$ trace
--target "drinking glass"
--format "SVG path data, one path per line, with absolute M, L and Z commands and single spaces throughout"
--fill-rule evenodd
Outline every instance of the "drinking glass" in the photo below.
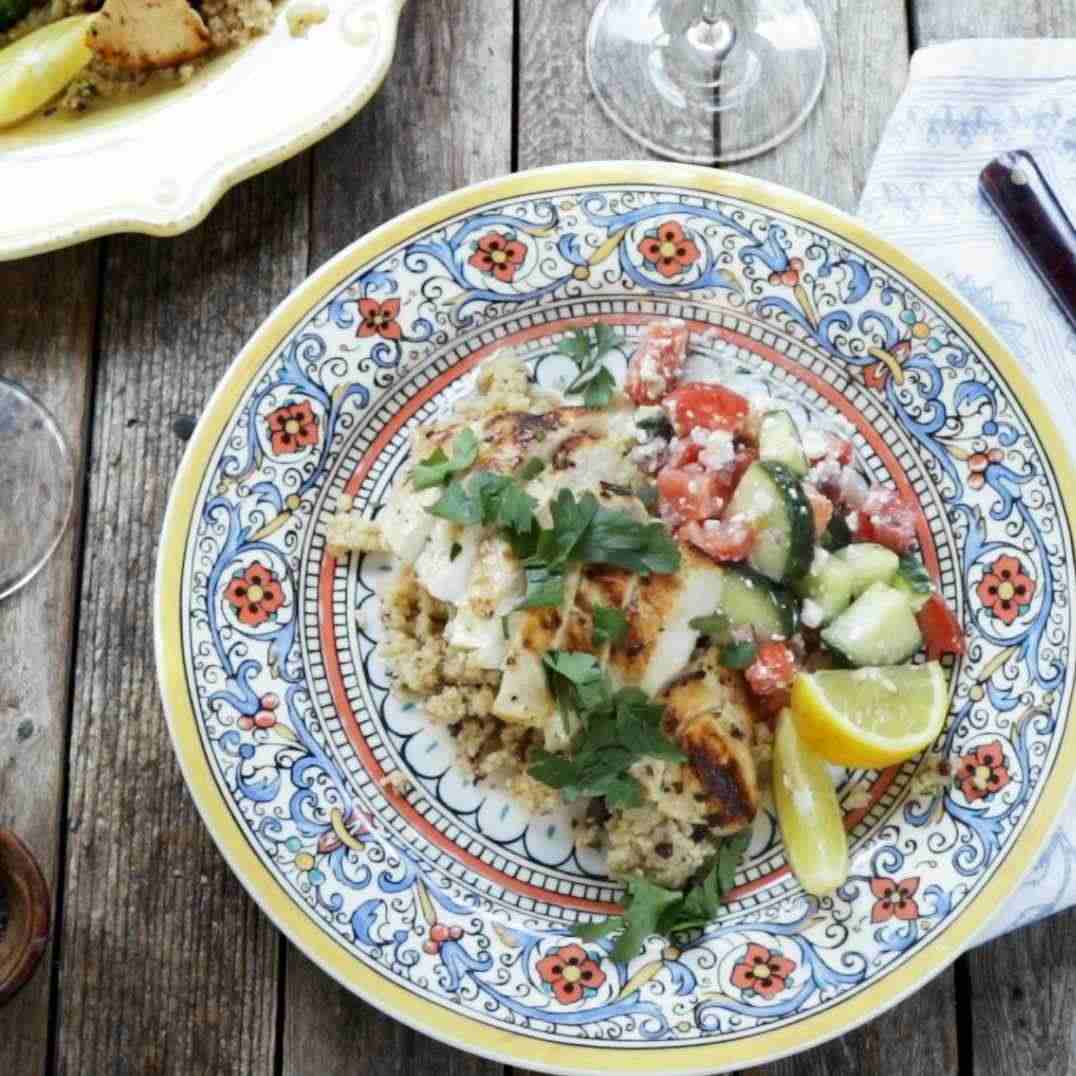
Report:
M 826 53 L 819 22 L 801 0 L 600 0 L 590 26 L 587 44 L 587 66 L 591 84 L 605 112 L 631 137 L 662 156 L 699 163 L 730 162 L 760 154 L 790 136 L 807 118 L 818 99 L 825 77 Z
M 8 596 L 32 578 L 56 549 L 70 520 L 74 499 L 74 469 L 68 445 L 51 414 L 24 389 L 9 379 L 0 376 L 0 599 Z

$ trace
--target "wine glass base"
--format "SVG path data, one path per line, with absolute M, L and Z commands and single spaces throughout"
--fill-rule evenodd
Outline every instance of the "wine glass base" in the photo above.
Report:
M 2 462 L 3 510 L 0 514 L 0 600 L 14 592 L 31 579 L 55 551 L 70 521 L 74 500 L 74 468 L 67 443 L 50 413 L 21 387 L 0 376 L 0 458 Z
M 593 16 L 587 42 L 587 69 L 594 92 L 607 115 L 631 137 L 661 156 L 698 163 L 731 162 L 759 155 L 789 137 L 804 123 L 816 104 L 825 79 L 826 54 L 820 28 L 812 13 L 794 0 L 720 0 L 715 7 L 735 29 L 734 42 L 726 51 L 706 51 L 697 44 L 706 37 L 686 28 L 693 15 L 684 16 L 685 9 L 702 10 L 697 0 L 601 0 Z

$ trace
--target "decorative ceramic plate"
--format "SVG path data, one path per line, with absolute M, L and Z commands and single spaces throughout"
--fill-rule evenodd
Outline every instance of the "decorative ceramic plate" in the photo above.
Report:
M 159 669 L 171 732 L 191 791 L 224 855 L 250 892 L 293 942 L 356 994 L 415 1027 L 466 1049 L 542 1072 L 699 1074 L 759 1063 L 832 1037 L 883 1011 L 947 965 L 983 926 L 1032 862 L 1060 808 L 1076 764 L 1073 687 L 1071 471 L 1065 450 L 1015 363 L 978 317 L 950 291 L 850 218 L 797 194 L 723 172 L 653 164 L 587 164 L 527 173 L 458 192 L 406 215 L 353 245 L 298 289 L 255 335 L 211 399 L 182 464 L 163 531 L 157 597 Z M 377 557 L 336 560 L 326 552 L 326 523 L 346 493 L 371 517 L 405 458 L 409 433 L 466 388 L 468 372 L 498 347 L 518 348 L 542 383 L 558 376 L 556 346 L 571 327 L 601 317 L 619 325 L 629 342 L 650 318 L 673 314 L 694 324 L 697 347 L 718 349 L 822 419 L 848 421 L 865 467 L 918 498 L 923 553 L 969 633 L 968 654 L 951 668 L 951 714 L 932 752 L 885 772 L 845 772 L 839 786 L 852 852 L 852 874 L 832 899 L 809 899 L 789 873 L 772 816 L 760 817 L 732 899 L 713 926 L 676 946 L 655 938 L 628 965 L 612 961 L 609 942 L 577 942 L 575 924 L 614 911 L 621 891 L 596 855 L 575 847 L 563 818 L 531 818 L 497 790 L 470 785 L 454 768 L 451 739 L 392 696 L 377 650 Z M 592 973 L 585 993 L 557 989 L 571 959 Z M 258 602 L 229 584 L 257 576 Z M 654 234 L 678 238 L 656 262 Z
M 197 225 L 231 186 L 294 155 L 346 122 L 375 94 L 388 70 L 394 53 L 398 16 L 405 0 L 326 0 L 330 17 L 298 38 L 291 35 L 284 12 L 292 0 L 280 0 L 275 25 L 267 35 L 210 63 L 188 84 L 97 108 L 84 115 L 39 116 L 0 133 L 0 187 L 5 192 L 0 214 L 0 261 L 73 244 L 107 233 L 133 231 L 162 236 L 176 235 Z

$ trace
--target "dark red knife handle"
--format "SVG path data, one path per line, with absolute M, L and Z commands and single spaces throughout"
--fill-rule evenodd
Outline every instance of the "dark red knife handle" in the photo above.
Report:
M 1003 154 L 987 165 L 980 175 L 980 189 L 1040 278 L 1056 300 L 1072 326 L 1076 330 L 1076 229 L 1030 152 L 1021 150 Z

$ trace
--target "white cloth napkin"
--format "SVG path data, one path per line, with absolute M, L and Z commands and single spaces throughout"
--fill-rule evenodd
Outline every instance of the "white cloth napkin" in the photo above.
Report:
M 1045 400 L 1067 442 L 1076 446 L 1076 336 L 978 191 L 978 174 L 989 161 L 1005 150 L 1029 149 L 1071 215 L 1076 211 L 1076 40 L 1020 40 L 967 40 L 923 48 L 912 59 L 909 83 L 882 138 L 860 205 L 860 215 L 885 237 L 897 243 L 972 303 L 1009 346 Z M 1061 824 L 1034 870 L 978 940 L 985 940 L 1076 904 L 1076 795 Z

